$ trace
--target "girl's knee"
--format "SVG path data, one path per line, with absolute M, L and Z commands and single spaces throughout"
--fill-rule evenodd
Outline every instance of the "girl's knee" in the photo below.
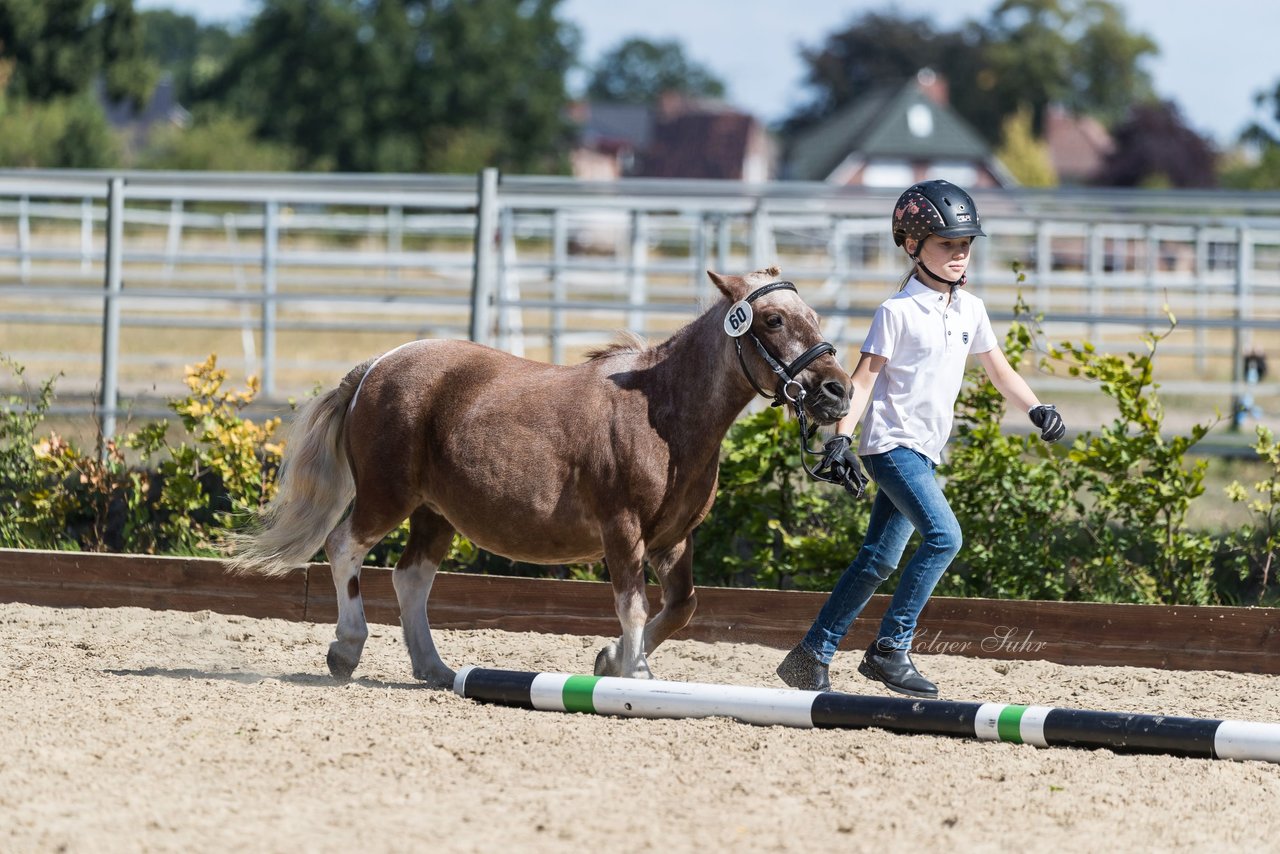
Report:
M 942 553 L 947 553 L 954 557 L 961 550 L 963 543 L 963 535 L 958 523 L 952 520 L 951 524 L 939 525 L 932 531 L 927 539 L 931 546 Z

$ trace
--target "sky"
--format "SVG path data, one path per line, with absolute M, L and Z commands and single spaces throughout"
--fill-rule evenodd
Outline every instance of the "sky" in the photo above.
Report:
M 950 29 L 971 18 L 985 19 L 998 0 L 951 0 L 942 8 L 925 0 L 843 3 L 832 0 L 646 0 L 625 4 L 604 0 L 563 0 L 562 16 L 580 27 L 583 39 L 581 59 L 588 64 L 629 36 L 680 40 L 688 57 L 706 67 L 727 84 L 729 102 L 770 122 L 783 118 L 809 99 L 803 86 L 804 64 L 799 55 L 800 46 L 820 46 L 827 34 L 846 27 L 852 19 L 869 11 L 897 11 L 909 17 L 930 16 L 938 29 Z M 1222 146 L 1229 145 L 1252 119 L 1261 117 L 1253 96 L 1280 81 L 1280 52 L 1275 49 L 1280 26 L 1280 3 L 1267 0 L 1120 0 L 1129 30 L 1148 34 L 1160 48 L 1160 55 L 1145 62 L 1159 96 L 1176 101 L 1189 125 Z M 247 20 L 259 7 L 259 0 L 137 0 L 141 9 L 168 8 L 191 14 L 204 21 L 226 23 Z

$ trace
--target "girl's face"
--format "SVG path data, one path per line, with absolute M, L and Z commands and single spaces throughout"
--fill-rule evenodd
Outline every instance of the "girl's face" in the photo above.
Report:
M 931 271 L 941 277 L 954 281 L 959 280 L 966 272 L 969 263 L 972 237 L 946 238 L 930 234 L 921 245 L 919 256 L 921 262 Z

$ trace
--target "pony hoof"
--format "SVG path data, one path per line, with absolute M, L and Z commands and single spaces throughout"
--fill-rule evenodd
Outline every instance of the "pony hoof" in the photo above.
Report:
M 602 648 L 597 655 L 594 666 L 594 676 L 621 676 L 620 645 L 615 642 Z
M 345 659 L 331 646 L 326 658 L 328 668 L 332 677 L 339 682 L 349 682 L 353 672 L 358 662 Z
M 454 684 L 455 674 L 453 671 L 446 668 L 441 672 L 432 673 L 414 671 L 414 678 L 424 683 L 425 687 L 437 689 L 448 689 L 452 690 Z

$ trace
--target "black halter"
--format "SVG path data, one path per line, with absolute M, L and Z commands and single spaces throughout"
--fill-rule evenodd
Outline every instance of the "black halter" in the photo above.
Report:
M 824 341 L 811 347 L 784 367 L 767 349 L 753 332 L 748 331 L 734 339 L 741 368 L 744 374 L 759 395 L 772 401 L 772 406 L 781 406 L 788 402 L 794 404 L 799 412 L 802 408 L 804 391 L 795 378 L 812 362 L 824 355 L 837 353 L 835 347 L 828 342 Z M 760 386 L 746 366 L 742 350 L 742 338 L 749 335 L 758 353 L 778 378 L 778 390 L 772 396 Z M 752 303 L 758 298 L 777 290 L 797 290 L 792 282 L 780 281 L 761 286 L 744 298 L 746 302 Z M 793 385 L 796 391 L 794 395 L 789 392 Z
M 822 452 L 813 450 L 808 443 L 818 427 L 808 425 L 804 404 L 806 393 L 796 377 L 815 360 L 826 354 L 836 354 L 836 348 L 825 340 L 811 347 L 784 367 L 768 350 L 754 333 L 749 330 L 734 338 L 737 354 L 743 373 L 759 395 L 772 401 L 771 406 L 781 406 L 788 402 L 794 405 L 800 430 L 801 458 L 802 466 L 812 479 L 821 480 L 805 459 L 806 454 L 815 457 L 821 456 Z M 742 337 L 750 336 L 758 353 L 778 378 L 778 389 L 772 396 L 759 386 L 746 365 L 742 350 Z M 777 290 L 797 290 L 793 282 L 779 281 L 762 286 L 749 294 L 745 299 L 748 304 L 762 296 Z

